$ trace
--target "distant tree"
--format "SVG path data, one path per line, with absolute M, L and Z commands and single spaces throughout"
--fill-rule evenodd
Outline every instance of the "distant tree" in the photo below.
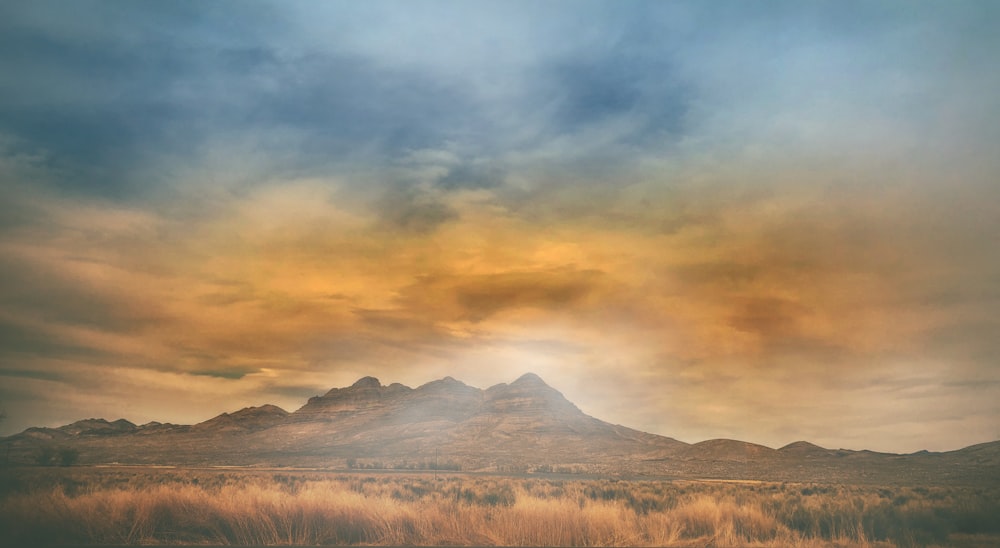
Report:
M 4 465 L 9 464 L 9 459 L 11 444 L 9 440 L 4 443 L 5 448 L 3 461 Z M 6 413 L 5 410 L 0 410 L 0 424 L 2 424 L 6 417 Z
M 352 457 L 346 460 L 346 464 L 349 469 L 353 469 L 356 467 L 357 463 L 356 459 Z
M 44 466 L 52 465 L 56 455 L 56 451 L 52 446 L 45 445 L 40 448 L 38 453 L 35 458 L 37 464 Z
M 58 452 L 59 458 L 59 462 L 61 466 L 71 466 L 76 463 L 79 457 L 79 450 L 72 448 L 63 448 Z

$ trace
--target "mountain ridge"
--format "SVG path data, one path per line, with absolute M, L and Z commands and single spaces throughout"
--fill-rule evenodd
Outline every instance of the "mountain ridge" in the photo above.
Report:
M 899 454 L 824 448 L 806 441 L 793 442 L 778 449 L 731 439 L 706 440 L 694 444 L 613 424 L 589 416 L 535 374 L 527 373 L 512 381 L 480 390 L 448 376 L 413 388 L 397 383 L 386 385 L 369 375 L 346 387 L 332 388 L 291 412 L 269 403 L 224 413 L 191 426 L 152 421 L 139 426 L 126 420 L 85 419 L 57 428 L 32 428 L 0 440 L 6 445 L 9 462 L 27 464 L 46 446 L 72 447 L 79 452 L 81 464 L 105 463 L 349 468 L 348 463 L 406 470 L 446 461 L 452 469 L 489 472 L 557 471 L 615 476 L 629 475 L 789 480 L 848 479 L 852 480 L 930 478 L 945 482 L 1000 475 L 1000 441 L 983 443 L 950 452 Z

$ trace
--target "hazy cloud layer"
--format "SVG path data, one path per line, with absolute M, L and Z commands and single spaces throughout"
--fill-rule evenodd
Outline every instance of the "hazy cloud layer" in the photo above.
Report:
M 907 3 L 777 3 L 761 6 L 690 3 L 230 3 L 163 5 L 32 2 L 0 7 L 0 369 L 3 433 L 95 416 L 188 423 L 265 401 L 294 409 L 308 397 L 368 375 L 415 386 L 447 374 L 483 388 L 533 370 L 596 417 L 689 441 L 725 436 L 777 446 L 802 438 L 829 446 L 890 450 L 951 449 L 1000 437 L 998 345 L 1000 176 L 1000 73 L 995 64 L 997 8 L 986 2 L 917 6 Z

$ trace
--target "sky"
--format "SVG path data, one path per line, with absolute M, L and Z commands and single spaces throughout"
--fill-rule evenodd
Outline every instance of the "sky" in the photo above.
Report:
M 533 371 L 592 417 L 689 442 L 728 437 L 776 447 L 801 439 L 827 447 L 903 452 L 955 449 L 1000 438 L 1000 38 L 1000 4 L 991 1 L 761 2 L 414 2 L 3 2 L 0 6 L 0 351 L 0 435 L 92 417 L 191 424 L 241 407 L 273 403 L 293 411 L 311 397 L 370 375 L 415 387 L 448 375 L 483 389 Z

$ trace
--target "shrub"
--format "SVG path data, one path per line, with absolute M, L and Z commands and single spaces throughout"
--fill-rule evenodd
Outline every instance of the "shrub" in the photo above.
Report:
M 691 482 L 572 481 L 456 476 L 432 480 L 430 475 L 343 474 L 339 476 L 284 471 L 206 472 L 180 470 L 130 473 L 77 467 L 40 469 L 19 474 L 19 485 L 0 494 L 0 545 L 165 544 L 276 545 L 362 544 L 367 545 L 478 545 L 647 546 L 668 545 L 844 547 L 861 546 L 993 545 L 1000 530 L 1000 492 L 990 488 L 937 487 L 923 492 L 913 489 L 839 486 L 810 488 L 810 495 L 802 495 L 803 485 L 764 486 Z M 980 535 L 967 542 L 957 535 Z
M 79 457 L 79 450 L 72 448 L 64 448 L 58 451 L 58 458 L 60 466 L 71 466 L 76 463 Z
M 51 465 L 54 461 L 56 454 L 55 448 L 48 446 L 41 446 L 35 458 L 37 464 L 44 466 Z

